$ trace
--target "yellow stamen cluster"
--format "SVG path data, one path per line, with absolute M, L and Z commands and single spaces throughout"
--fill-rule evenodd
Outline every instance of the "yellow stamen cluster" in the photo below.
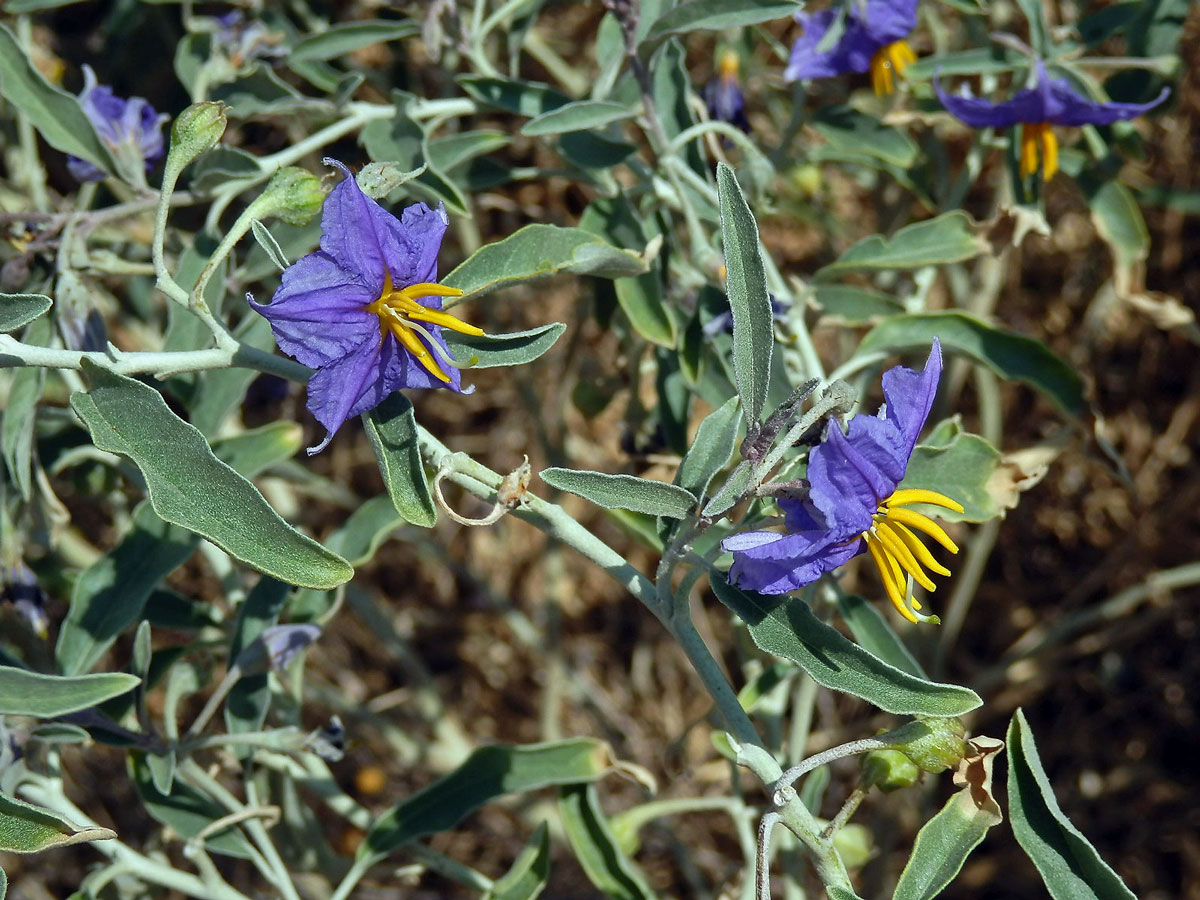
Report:
M 937 562 L 913 530 L 926 534 L 952 553 L 958 553 L 958 547 L 938 524 L 926 516 L 906 507 L 912 504 L 931 504 L 961 513 L 964 509 L 959 503 L 937 492 L 921 489 L 901 489 L 881 502 L 870 529 L 863 534 L 868 550 L 880 573 L 887 595 L 900 614 L 914 623 L 923 618 L 927 620 L 934 617 L 918 617 L 913 610 L 921 610 L 921 604 L 913 597 L 910 608 L 906 574 L 927 590 L 934 591 L 937 587 L 926 574 L 925 568 L 947 577 L 951 572 Z
M 484 332 L 448 313 L 427 307 L 419 302 L 422 297 L 457 297 L 463 295 L 461 290 L 434 283 L 418 283 L 396 291 L 388 273 L 380 297 L 365 307 L 366 311 L 378 316 L 380 321 L 381 340 L 390 334 L 434 377 L 447 384 L 451 380 L 434 354 L 442 357 L 442 362 L 453 365 L 452 361 L 426 328 L 420 323 L 427 323 L 468 335 L 482 336 Z
M 1020 172 L 1022 177 L 1029 177 L 1037 171 L 1040 157 L 1044 181 L 1049 181 L 1058 169 L 1058 146 L 1057 139 L 1050 124 L 1044 123 L 1022 123 L 1020 150 Z
M 736 82 L 739 73 L 740 61 L 738 54 L 734 51 L 730 50 L 726 50 L 722 54 L 719 61 L 719 73 L 722 80 L 727 84 L 732 82 Z
M 900 40 L 883 46 L 873 54 L 869 68 L 874 92 L 878 97 L 893 93 L 896 77 L 902 77 L 907 66 L 916 61 L 916 56 L 905 40 Z

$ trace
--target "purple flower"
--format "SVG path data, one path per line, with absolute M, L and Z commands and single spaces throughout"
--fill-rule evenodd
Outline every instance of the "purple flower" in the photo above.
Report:
M 261 21 L 247 21 L 242 10 L 234 10 L 217 17 L 216 45 L 225 53 L 235 70 L 254 60 L 287 56 L 287 50 L 280 46 L 284 36 L 270 31 Z
M 718 75 L 705 86 L 704 99 L 711 119 L 727 122 L 748 133 L 750 128 L 744 112 L 744 97 L 738 82 L 739 66 L 740 61 L 737 53 L 727 49 L 721 56 Z
M 828 423 L 824 440 L 809 453 L 807 478 L 810 485 L 807 499 L 782 499 L 778 502 L 785 514 L 785 532 L 757 531 L 731 535 L 721 545 L 735 556 L 729 577 L 739 586 L 766 594 L 780 594 L 807 585 L 863 552 L 870 553 L 879 570 L 888 597 L 902 615 L 914 622 L 922 618 L 912 611 L 921 607 L 915 599 L 908 605 L 906 574 L 931 592 L 935 587 L 923 569 L 949 576 L 949 571 L 937 563 L 913 531 L 924 532 L 954 554 L 958 549 L 942 529 L 928 517 L 906 507 L 915 503 L 931 504 L 962 512 L 960 503 L 928 489 L 896 489 L 903 478 L 916 441 L 934 401 L 941 370 L 941 346 L 936 339 L 922 373 L 896 366 L 882 375 L 885 404 L 876 417 L 862 414 L 852 417 L 846 434 L 835 420 Z
M 1080 126 L 1086 124 L 1104 125 L 1136 117 L 1163 102 L 1169 92 L 1166 87 L 1155 100 L 1142 104 L 1091 101 L 1079 95 L 1065 78 L 1055 79 L 1048 76 L 1043 61 L 1036 60 L 1034 86 L 1018 91 L 1008 102 L 994 103 L 972 96 L 968 91 L 955 95 L 945 93 L 935 73 L 934 86 L 941 103 L 954 116 L 973 128 L 1006 128 L 1016 124 L 1022 124 L 1020 172 L 1023 177 L 1031 175 L 1038 170 L 1039 150 L 1044 179 L 1049 180 L 1058 169 L 1058 143 L 1050 125 Z
M 866 0 L 865 5 L 852 1 L 845 13 L 844 31 L 828 49 L 821 49 L 822 42 L 836 17 L 834 9 L 811 14 L 797 13 L 797 19 L 804 27 L 804 32 L 793 44 L 785 76 L 788 81 L 831 77 L 842 74 L 870 71 L 874 90 L 877 95 L 892 93 L 895 76 L 902 76 L 905 68 L 917 58 L 904 38 L 915 28 L 917 0 Z
M 142 160 L 147 171 L 164 155 L 165 149 L 161 126 L 170 116 L 157 113 L 143 97 L 132 97 L 127 100 L 115 96 L 108 86 L 98 84 L 94 71 L 87 65 L 83 65 L 85 86 L 78 98 L 84 112 L 92 124 L 98 136 L 117 159 Z M 82 182 L 101 181 L 107 174 L 89 162 L 70 155 L 67 168 L 75 178 Z
M 442 327 L 473 336 L 484 332 L 441 310 L 442 297 L 459 297 L 462 291 L 436 283 L 437 256 L 448 222 L 444 208 L 417 203 L 405 208 L 399 221 L 363 193 L 350 171 L 338 160 L 323 160 L 346 175 L 324 201 L 320 249 L 296 261 L 283 273 L 282 282 L 269 305 L 260 304 L 248 297 L 251 306 L 269 320 L 280 349 L 316 371 L 308 383 L 308 408 L 328 432 L 322 443 L 308 450 L 310 455 L 322 450 L 346 419 L 371 410 L 397 389 L 446 387 L 462 394 L 460 374 L 441 334 Z

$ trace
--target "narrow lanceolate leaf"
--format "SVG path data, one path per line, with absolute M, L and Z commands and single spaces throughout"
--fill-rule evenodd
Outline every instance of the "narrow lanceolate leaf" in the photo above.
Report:
M 857 352 L 861 354 L 873 351 L 894 352 L 919 349 L 927 352 L 934 337 L 940 338 L 943 350 L 967 356 L 985 366 L 1002 378 L 1026 382 L 1043 393 L 1063 411 L 1076 416 L 1084 414 L 1088 408 L 1081 377 L 1068 363 L 1056 355 L 1041 341 L 995 327 L 982 320 L 958 311 L 893 316 L 882 322 L 866 335 Z
M 270 577 L 262 577 L 239 607 L 227 659 L 235 660 L 267 629 L 276 625 L 289 591 L 289 586 Z M 224 716 L 229 733 L 234 733 L 260 730 L 265 720 L 270 697 L 267 672 L 258 672 L 243 676 L 231 689 L 224 706 Z
M 0 94 L 28 117 L 36 130 L 56 149 L 88 161 L 110 174 L 116 170 L 109 152 L 99 138 L 76 98 L 50 83 L 33 65 L 8 27 L 0 23 Z
M 419 33 L 421 27 L 414 21 L 362 21 L 332 26 L 324 31 L 306 36 L 297 42 L 286 56 L 288 64 L 332 59 L 374 44 L 404 38 Z
M 956 419 L 943 422 L 927 442 L 916 446 L 900 488 L 934 490 L 958 501 L 964 508 L 962 513 L 931 507 L 923 507 L 921 511 L 949 521 L 983 522 L 1004 514 L 1004 509 L 988 489 L 1002 458 L 1001 452 L 981 436 L 964 432 Z M 932 438 L 939 434 L 943 436 L 939 441 Z
M 970 755 L 962 761 L 953 781 L 963 789 L 950 798 L 942 809 L 919 831 L 909 860 L 900 878 L 892 900 L 932 900 L 957 876 L 969 854 L 983 839 L 989 829 L 1002 821 L 1001 811 L 993 795 L 992 768 L 996 754 L 1004 747 L 999 740 L 983 737 L 972 740 Z
M 1135 896 L 1116 873 L 1107 865 L 1084 835 L 1075 828 L 1059 806 L 1043 766 L 1031 731 L 1022 711 L 1018 709 L 1010 723 L 1007 738 L 1009 753 L 1009 777 L 1007 790 L 1012 828 L 1018 842 L 1037 868 L 1053 900 L 1135 900 Z
M 228 809 L 177 778 L 173 779 L 169 792 L 160 791 L 155 784 L 146 754 L 139 752 L 130 752 L 127 759 L 128 770 L 138 795 L 151 817 L 172 829 L 184 839 L 197 837 L 201 832 L 207 832 L 203 844 L 207 851 L 242 858 L 250 858 L 255 852 L 237 825 L 232 824 L 215 831 L 206 831 L 217 819 L 228 819 Z
M 679 486 L 623 474 L 615 475 L 591 471 L 582 471 L 553 467 L 539 472 L 541 479 L 552 487 L 576 494 L 606 509 L 626 509 L 651 515 L 683 518 L 696 506 L 696 497 L 689 491 Z
M 575 784 L 561 789 L 559 807 L 565 832 L 576 857 L 588 878 L 605 896 L 614 900 L 651 900 L 655 896 L 642 873 L 619 847 L 607 820 L 599 806 L 594 788 L 588 784 Z
M 32 853 L 51 848 L 91 841 L 114 839 L 117 835 L 109 829 L 97 826 L 80 827 L 50 811 L 7 795 L 0 793 L 0 851 L 12 853 Z
M 493 883 L 492 887 L 484 896 L 484 900 L 535 900 L 543 891 L 548 881 L 550 861 L 550 844 L 547 824 L 541 822 L 507 873 Z
M 288 267 L 289 263 L 278 243 L 266 226 L 255 218 L 251 223 L 252 231 L 256 241 L 281 272 Z
M 73 675 L 88 671 L 97 663 L 120 634 L 142 618 L 147 599 L 164 578 L 188 560 L 199 543 L 199 538 L 187 529 L 163 521 L 146 502 L 135 508 L 130 529 L 116 546 L 82 572 L 74 584 L 67 616 L 60 627 L 55 656 L 63 673 Z
M 681 463 L 677 477 L 678 484 L 698 497 L 702 497 L 714 475 L 722 469 L 731 459 L 741 424 L 742 412 L 736 397 L 731 399 L 712 412 L 699 425 L 695 439 Z
M 464 296 L 454 303 L 504 287 L 562 273 L 567 273 L 612 278 L 638 275 L 647 270 L 646 263 L 635 253 L 615 247 L 595 235 L 578 228 L 567 228 L 551 225 L 535 224 L 525 226 L 503 240 L 485 245 L 441 280 L 445 285 L 463 290 Z
M 696 30 L 726 30 L 792 16 L 799 8 L 797 3 L 766 0 L 687 0 L 660 17 L 651 24 L 639 49 L 639 54 L 644 58 L 668 36 Z
M 17 330 L 47 312 L 54 303 L 49 297 L 39 294 L 0 294 L 0 332 L 6 333 Z
M 626 104 L 600 100 L 580 100 L 568 103 L 543 113 L 528 121 L 521 129 L 521 133 L 527 136 L 535 136 L 559 134 L 585 130 L 606 125 L 612 122 L 630 118 L 636 112 Z
M 722 162 L 716 167 L 722 235 L 727 273 L 726 287 L 733 316 L 733 360 L 737 391 L 750 424 L 759 424 L 766 400 L 774 340 L 772 312 L 767 290 L 757 226 L 731 168 Z
M 816 618 L 807 604 L 795 598 L 767 596 L 736 588 L 715 574 L 710 580 L 716 597 L 745 622 L 754 641 L 761 649 L 797 663 L 820 685 L 864 699 L 887 712 L 911 715 L 954 716 L 961 715 L 979 706 L 982 701 L 973 691 L 956 685 L 937 683 L 913 676 L 881 660 Z
M 876 605 L 857 595 L 845 595 L 838 600 L 839 609 L 855 640 L 861 647 L 892 666 L 917 678 L 927 678 L 924 670 L 889 624 L 885 615 L 880 612 Z
M 97 447 L 132 458 L 143 474 L 154 511 L 162 518 L 205 537 L 239 560 L 256 569 L 291 584 L 326 589 L 348 581 L 354 570 L 341 558 L 291 527 L 269 506 L 255 487 L 228 465 L 218 460 L 199 431 L 173 414 L 157 390 L 84 361 L 83 367 L 92 389 L 71 395 L 71 405 L 87 426 Z
M 0 666 L 0 715 L 22 715 L 43 718 L 52 718 L 85 709 L 126 693 L 138 685 L 141 679 L 125 673 L 103 673 L 71 677 L 42 674 L 7 666 Z
M 484 368 L 519 365 L 534 361 L 550 349 L 566 329 L 565 323 L 553 322 L 531 330 L 494 335 L 474 336 L 443 330 L 442 335 L 456 361 L 471 368 Z
M 550 786 L 595 781 L 611 769 L 611 762 L 606 745 L 593 739 L 577 738 L 560 741 L 518 746 L 494 745 L 477 749 L 455 770 L 384 813 L 370 828 L 358 852 L 359 858 L 380 859 L 407 843 L 420 837 L 449 830 L 475 809 L 504 794 L 525 792 Z
M 934 219 L 905 226 L 889 239 L 879 235 L 871 235 L 852 246 L 833 263 L 816 272 L 816 279 L 822 280 L 849 272 L 897 269 L 912 269 L 967 260 L 990 250 L 990 246 L 986 240 L 974 234 L 969 217 L 960 210 L 944 214 Z
M 380 405 L 363 416 L 364 427 L 376 456 L 385 485 L 396 512 L 410 523 L 428 528 L 436 524 L 437 515 L 418 445 L 418 433 L 412 404 L 401 392 L 395 392 Z
M 750 485 L 753 472 L 753 467 L 749 461 L 743 460 L 736 467 L 709 502 L 703 507 L 703 515 L 707 517 L 716 517 L 727 511 L 739 501 Z

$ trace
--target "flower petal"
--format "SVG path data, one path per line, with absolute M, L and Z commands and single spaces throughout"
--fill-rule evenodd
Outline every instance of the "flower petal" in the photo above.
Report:
M 942 87 L 938 76 L 935 72 L 934 87 L 941 104 L 956 118 L 973 128 L 1007 128 L 1019 122 L 1044 122 L 1044 98 L 1035 90 L 1029 89 L 1020 91 L 1008 102 L 996 103 L 973 96 L 969 93 L 949 94 Z
M 905 38 L 915 26 L 917 0 L 869 0 L 862 18 L 852 12 L 847 16 L 844 31 L 833 46 L 821 51 L 820 45 L 835 18 L 834 10 L 826 10 L 813 14 L 800 13 L 797 17 L 804 27 L 804 33 L 794 42 L 784 75 L 787 80 L 822 78 L 846 73 L 867 71 L 874 53 L 885 45 Z
M 1054 101 L 1055 109 L 1046 121 L 1065 126 L 1079 126 L 1087 124 L 1104 125 L 1134 118 L 1161 104 L 1169 95 L 1169 88 L 1164 88 L 1157 98 L 1147 103 L 1096 102 L 1085 98 L 1074 91 L 1066 79 L 1055 79 L 1048 82 L 1048 89 Z
M 891 423 L 868 416 L 860 415 L 851 420 L 851 435 L 844 435 L 837 422 L 831 422 L 827 428 L 825 440 L 810 452 L 807 478 L 811 481 L 810 499 L 824 516 L 830 532 L 838 540 L 846 540 L 867 530 L 882 498 L 889 496 L 902 476 L 906 459 L 901 459 L 900 436 Z
M 753 532 L 728 538 L 721 545 L 734 553 L 734 562 L 729 571 L 730 580 L 739 587 L 769 594 L 782 594 L 811 583 L 864 550 L 866 544 L 860 539 L 842 543 L 835 542 L 829 532 L 821 530 L 779 536 L 772 532 Z M 779 539 L 754 544 L 754 536 L 768 534 Z
M 348 418 L 378 405 L 385 396 L 381 374 L 381 347 L 383 343 L 376 334 L 367 336 L 361 343 L 341 358 L 318 369 L 309 380 L 307 406 L 314 416 L 327 430 L 327 435 L 320 444 L 307 450 L 310 456 L 327 447 L 334 434 Z
M 935 338 L 928 358 L 923 370 L 919 372 L 900 366 L 895 367 L 882 374 L 882 384 L 886 403 L 885 418 L 894 425 L 901 436 L 903 458 L 906 466 L 935 399 L 942 369 L 942 357 L 939 341 Z
M 448 222 L 443 206 L 431 210 L 425 203 L 417 203 L 405 208 L 400 221 L 363 193 L 349 169 L 336 160 L 325 158 L 325 162 L 342 170 L 345 177 L 329 194 L 323 207 L 321 249 L 348 271 L 356 273 L 378 296 L 383 287 L 385 274 L 390 272 L 394 286 L 398 288 L 436 280 L 436 259 Z
M 282 283 L 270 304 L 259 304 L 250 297 L 250 305 L 270 321 L 278 345 L 284 352 L 311 367 L 324 366 L 342 358 L 367 337 L 379 335 L 379 319 L 364 308 L 378 297 L 352 273 L 347 272 L 328 254 L 318 251 L 299 259 L 283 273 Z

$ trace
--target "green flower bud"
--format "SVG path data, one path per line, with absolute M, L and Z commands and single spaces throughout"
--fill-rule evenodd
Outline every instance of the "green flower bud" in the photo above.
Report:
M 223 135 L 227 124 L 224 103 L 206 101 L 189 106 L 177 116 L 171 127 L 171 142 L 168 163 L 178 172 L 202 154 L 213 148 Z
M 279 170 L 269 181 L 264 191 L 252 204 L 257 218 L 265 218 L 272 215 L 291 225 L 302 226 L 312 220 L 321 210 L 326 194 L 319 177 L 299 167 L 286 167 Z
M 954 767 L 967 755 L 969 749 L 965 740 L 965 727 L 959 718 L 929 718 L 919 717 L 914 724 L 920 726 L 924 732 L 913 739 L 898 746 L 921 770 L 931 773 L 938 773 Z
M 917 764 L 900 750 L 887 749 L 867 752 L 860 759 L 863 787 L 876 786 L 886 793 L 914 785 L 920 779 L 921 771 Z

